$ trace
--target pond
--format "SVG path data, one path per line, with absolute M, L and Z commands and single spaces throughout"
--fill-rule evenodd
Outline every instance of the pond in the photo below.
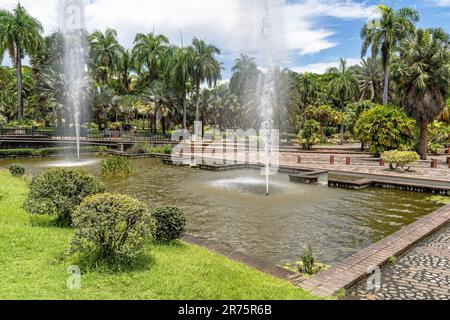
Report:
M 221 172 L 211 172 L 164 165 L 159 159 L 140 159 L 132 161 L 137 173 L 127 179 L 103 179 L 109 191 L 130 194 L 154 206 L 165 205 L 173 205 L 184 209 L 188 217 L 188 232 L 228 247 L 238 252 L 261 259 L 272 264 L 283 264 L 297 260 L 304 245 L 311 245 L 319 261 L 332 265 L 391 234 L 441 206 L 432 200 L 432 195 L 404 191 L 377 189 L 368 189 L 357 191 L 291 183 L 287 175 L 282 174 L 272 177 L 271 196 L 265 196 L 265 181 L 258 170 L 241 170 Z M 19 162 L 25 166 L 28 174 L 35 174 L 41 170 L 54 166 L 73 166 L 84 167 L 94 174 L 99 175 L 98 158 L 88 159 L 80 162 L 70 163 L 54 159 L 35 159 L 15 161 L 1 161 L 0 166 L 7 168 L 10 163 Z

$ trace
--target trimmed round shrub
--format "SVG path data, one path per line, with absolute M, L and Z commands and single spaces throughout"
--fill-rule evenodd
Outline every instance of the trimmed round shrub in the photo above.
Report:
M 83 169 L 54 168 L 43 172 L 33 178 L 30 185 L 30 191 L 25 201 L 24 207 L 30 214 L 45 215 L 56 215 L 60 224 L 70 225 L 72 221 L 71 218 L 73 212 L 85 197 L 106 191 L 103 183 Z
M 420 160 L 420 156 L 416 152 L 412 151 L 402 151 L 394 150 L 392 151 L 384 152 L 381 157 L 386 163 L 388 163 L 391 170 L 400 170 L 409 171 L 412 164 Z
M 184 213 L 181 209 L 174 207 L 169 206 L 165 206 L 154 209 L 153 216 L 156 224 L 156 228 L 154 236 L 156 240 L 160 242 L 167 243 L 180 239 L 183 235 L 185 230 L 186 224 L 186 218 Z
M 19 164 L 11 164 L 9 167 L 9 171 L 11 174 L 12 175 L 16 177 L 20 177 L 24 175 L 25 173 L 25 167 Z
M 150 212 L 148 206 L 142 202 L 126 195 L 114 194 L 99 194 L 93 196 L 87 197 L 80 205 L 73 215 L 73 224 L 75 228 L 75 232 L 71 246 L 71 253 L 85 255 L 92 258 L 97 262 L 117 262 L 130 261 L 137 257 L 142 251 L 146 243 L 151 239 L 154 228 L 154 222 Z

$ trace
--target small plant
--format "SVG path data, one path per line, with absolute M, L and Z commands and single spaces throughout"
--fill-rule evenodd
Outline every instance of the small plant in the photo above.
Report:
M 301 256 L 302 268 L 303 269 L 299 271 L 302 273 L 305 273 L 309 275 L 312 275 L 316 273 L 315 268 L 316 259 L 315 258 L 311 247 L 309 246 L 304 249 L 304 250 Z
M 303 128 L 299 134 L 299 142 L 303 147 L 304 149 L 309 150 L 310 150 L 312 146 L 320 143 L 321 141 L 321 127 L 319 123 L 317 121 L 313 120 L 310 120 L 306 121 Z
M 389 259 L 389 263 L 392 264 L 396 264 L 397 262 L 397 257 L 393 256 L 392 255 Z
M 20 177 L 24 175 L 25 173 L 25 167 L 19 164 L 11 164 L 9 167 L 9 171 L 12 175 L 16 177 Z
M 105 188 L 103 184 L 96 178 L 84 170 L 80 169 L 54 168 L 43 172 L 33 178 L 30 184 L 30 191 L 25 201 L 24 207 L 29 213 L 39 215 L 57 215 L 59 225 L 70 225 L 72 221 L 72 213 L 85 197 L 99 193 L 104 192 Z
M 383 153 L 381 157 L 385 162 L 389 164 L 390 169 L 393 171 L 403 170 L 404 171 L 409 171 L 412 164 L 416 162 L 420 159 L 419 155 L 415 152 L 411 151 L 402 151 L 395 150 L 389 151 Z
M 166 206 L 155 209 L 153 213 L 153 217 L 156 223 L 155 238 L 156 240 L 164 243 L 168 243 L 181 238 L 183 236 L 186 225 L 186 219 L 185 215 L 183 211 L 175 207 Z
M 130 160 L 124 157 L 111 155 L 104 160 L 100 162 L 101 174 L 106 177 L 117 176 L 125 177 L 131 175 L 133 172 L 133 168 Z
M 103 262 L 115 264 L 127 262 L 131 262 L 140 254 L 151 237 L 154 230 L 154 221 L 147 205 L 129 196 L 117 194 L 98 194 L 86 198 L 80 205 L 73 215 L 73 224 L 75 228 L 75 233 L 71 243 L 71 254 L 78 255 L 82 259 L 88 259 L 95 264 L 99 262 Z

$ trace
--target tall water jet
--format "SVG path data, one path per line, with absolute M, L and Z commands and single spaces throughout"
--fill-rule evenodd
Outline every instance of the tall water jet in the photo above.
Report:
M 66 108 L 70 111 L 73 124 L 74 133 L 76 138 L 77 158 L 80 158 L 81 125 L 86 105 L 88 78 L 88 70 L 87 65 L 88 49 L 87 38 L 85 33 L 83 0 L 60 0 L 59 5 L 60 28 L 64 36 L 63 62 L 65 86 L 66 91 L 65 100 Z
M 261 117 L 260 137 L 263 145 L 263 162 L 264 168 L 261 173 L 265 176 L 266 184 L 266 195 L 269 196 L 270 190 L 270 177 L 278 168 L 278 162 L 274 161 L 273 155 L 278 153 L 278 142 L 279 136 L 274 128 L 274 104 L 276 100 L 276 84 L 274 72 L 276 67 L 275 63 L 276 55 L 274 47 L 272 16 L 271 15 L 272 6 L 271 0 L 264 0 L 263 4 L 261 32 L 260 37 L 262 46 L 259 51 L 259 59 L 263 69 L 259 77 L 257 92 L 260 98 L 258 107 Z

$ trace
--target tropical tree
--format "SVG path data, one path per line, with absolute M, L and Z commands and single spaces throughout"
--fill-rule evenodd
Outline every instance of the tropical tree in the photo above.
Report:
M 369 145 L 372 155 L 379 156 L 386 151 L 395 150 L 410 150 L 414 144 L 415 121 L 407 116 L 404 111 L 396 107 L 390 106 L 384 106 L 380 105 L 369 110 L 363 113 L 355 125 L 354 133 L 364 143 Z
M 409 35 L 414 32 L 415 25 L 419 20 L 419 14 L 415 9 L 409 8 L 402 8 L 396 11 L 392 8 L 385 5 L 379 5 L 375 12 L 382 17 L 374 19 L 365 24 L 361 32 L 361 37 L 363 41 L 362 48 L 362 57 L 366 56 L 368 49 L 371 48 L 372 58 L 381 57 L 384 74 L 383 105 L 387 105 L 388 101 L 390 67 L 391 59 L 394 51 L 401 41 Z
M 31 56 L 36 53 L 42 41 L 41 33 L 43 32 L 42 24 L 35 18 L 28 14 L 29 13 L 19 3 L 16 8 L 12 12 L 5 10 L 0 10 L 0 57 L 7 51 L 16 68 L 17 78 L 18 112 L 18 118 L 20 121 L 23 117 L 23 113 L 22 60 L 27 54 Z
M 402 70 L 399 76 L 399 83 L 403 96 L 403 103 L 408 114 L 416 120 L 420 129 L 419 153 L 422 159 L 427 159 L 428 125 L 436 119 L 446 106 L 446 98 L 449 92 L 450 84 L 450 37 L 443 29 L 418 29 L 414 36 L 404 40 L 400 50 L 400 56 L 398 70 Z
M 112 81 L 112 76 L 116 70 L 121 53 L 123 49 L 117 39 L 117 31 L 113 29 L 108 28 L 104 33 L 100 31 L 96 31 L 90 36 L 91 60 L 92 68 L 96 79 L 104 84 L 108 84 Z
M 133 58 L 129 50 L 122 50 L 119 54 L 117 61 L 116 70 L 116 78 L 114 82 L 116 91 L 121 95 L 126 95 L 131 93 L 133 89 L 133 84 L 135 81 L 136 76 L 133 75 L 134 67 L 134 63 Z
M 182 97 L 183 105 L 183 128 L 187 130 L 187 96 L 192 87 L 191 82 L 191 77 L 193 68 L 192 55 L 193 51 L 191 47 L 185 48 L 183 47 L 173 48 L 172 54 L 168 66 L 168 70 L 169 78 L 172 82 L 178 93 Z
M 380 59 L 374 58 L 369 58 L 367 59 L 363 59 L 360 66 L 356 66 L 354 70 L 359 83 L 360 95 L 360 100 L 367 101 L 367 100 L 378 103 L 378 102 L 382 102 L 383 97 L 384 77 L 384 73 L 382 65 Z
M 336 101 L 340 111 L 344 112 L 345 108 L 348 103 L 352 102 L 358 98 L 359 94 L 359 84 L 357 79 L 355 75 L 355 68 L 349 68 L 346 60 L 340 58 L 339 66 L 336 68 L 330 68 L 327 73 L 331 75 L 334 75 L 334 79 L 330 81 L 329 85 L 328 92 L 332 99 Z M 344 142 L 344 124 L 340 124 L 341 129 L 340 131 L 341 137 L 341 144 L 345 143 Z
M 137 96 L 133 95 L 123 95 L 125 96 L 120 96 L 115 98 L 114 103 L 118 103 L 117 104 L 121 113 L 125 115 L 126 123 L 130 124 L 132 119 L 133 119 L 137 111 L 137 109 L 140 104 L 139 98 Z
M 231 93 L 235 94 L 240 100 L 241 104 L 245 104 L 253 100 L 254 100 L 259 76 L 259 71 L 255 59 L 241 53 L 240 57 L 235 60 L 235 63 L 232 69 L 233 74 L 230 80 L 230 86 Z
M 192 73 L 193 81 L 195 85 L 196 103 L 196 121 L 199 121 L 200 117 L 200 112 L 199 108 L 200 102 L 200 94 L 201 84 L 206 81 L 209 87 L 215 86 L 221 77 L 221 65 L 214 56 L 220 54 L 221 50 L 213 45 L 207 44 L 205 41 L 194 38 L 192 42 Z
M 162 61 L 165 57 L 169 42 L 168 38 L 162 34 L 156 35 L 153 33 L 146 34 L 140 33 L 136 35 L 134 42 L 134 46 L 132 53 L 135 64 L 142 81 L 146 85 L 150 85 L 154 80 L 158 79 L 160 73 L 162 69 Z
M 96 116 L 97 121 L 99 130 L 107 129 L 108 125 L 108 111 L 114 103 L 115 92 L 107 85 L 101 84 L 96 84 L 93 91 L 93 95 L 94 113 Z

